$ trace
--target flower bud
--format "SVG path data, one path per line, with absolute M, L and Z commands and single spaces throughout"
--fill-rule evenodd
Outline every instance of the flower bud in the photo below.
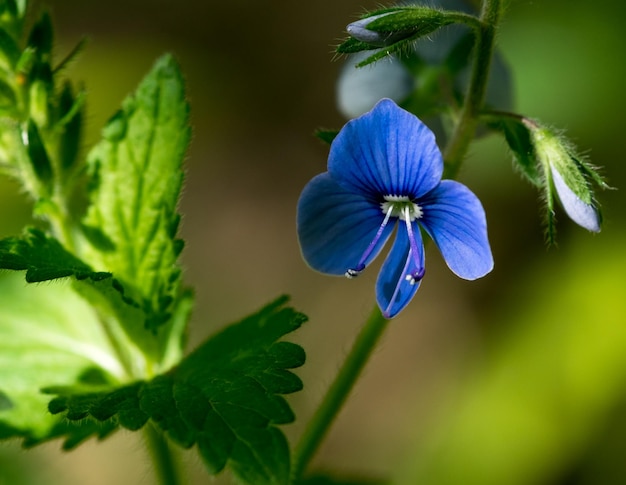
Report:
M 411 32 L 405 33 L 399 32 L 395 33 L 385 32 L 378 32 L 368 29 L 368 26 L 378 19 L 394 13 L 395 12 L 387 12 L 382 14 L 370 16 L 351 23 L 346 28 L 347 33 L 352 37 L 359 41 L 364 42 L 373 46 L 380 47 L 393 43 L 412 34 Z
M 399 7 L 371 15 L 349 24 L 346 29 L 352 38 L 369 45 L 373 48 L 390 46 L 406 39 L 411 40 L 430 34 L 443 26 L 455 21 L 440 10 L 420 6 L 410 7 Z
M 580 226 L 592 232 L 600 232 L 601 217 L 595 201 L 594 194 L 589 179 L 590 175 L 597 181 L 601 179 L 592 169 L 574 155 L 572 147 L 563 139 L 544 127 L 534 126 L 530 131 L 531 138 L 537 159 L 542 166 L 546 185 L 546 191 L 552 199 L 550 180 L 567 215 Z

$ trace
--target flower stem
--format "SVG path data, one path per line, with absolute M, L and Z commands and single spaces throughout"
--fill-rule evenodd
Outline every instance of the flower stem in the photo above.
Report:
M 325 436 L 330 426 L 338 414 L 362 371 L 387 325 L 388 320 L 383 317 L 377 305 L 356 338 L 350 351 L 337 376 L 327 392 L 322 402 L 305 430 L 295 451 L 292 466 L 292 483 L 297 483 Z
M 480 17 L 481 27 L 475 30 L 476 40 L 474 48 L 474 57 L 470 82 L 462 109 L 454 131 L 444 153 L 444 178 L 455 179 L 470 144 L 473 139 L 478 122 L 478 117 L 482 107 L 489 76 L 496 32 L 502 11 L 501 0 L 484 0 Z
M 178 476 L 178 468 L 171 450 L 164 436 L 152 423 L 148 423 L 144 429 L 144 433 L 147 446 L 149 450 L 157 479 L 157 483 L 161 485 L 178 485 L 180 482 Z

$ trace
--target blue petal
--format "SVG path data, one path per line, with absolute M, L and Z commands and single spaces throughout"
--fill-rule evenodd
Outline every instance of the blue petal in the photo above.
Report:
M 370 197 L 380 197 L 386 195 L 403 195 L 416 198 L 432 190 L 440 181 L 443 168 L 442 156 L 437 146 L 432 131 L 415 116 L 400 108 L 391 100 L 383 99 L 368 113 L 347 123 L 332 142 L 328 163 L 328 171 L 337 182 L 348 190 L 354 191 Z
M 308 265 L 320 272 L 336 275 L 342 275 L 350 268 L 355 268 L 377 232 L 385 217 L 377 203 L 346 190 L 337 184 L 327 172 L 315 177 L 306 185 L 299 199 L 297 213 L 297 230 L 302 254 Z M 393 230 L 393 220 L 385 229 L 364 265 L 369 264 L 377 255 Z
M 559 172 L 551 165 L 551 171 L 553 178 L 553 182 L 564 210 L 573 221 L 582 227 L 593 232 L 600 232 L 600 217 L 599 213 L 595 207 L 582 201 L 568 186 Z
M 487 235 L 485 212 L 478 198 L 464 185 L 451 180 L 444 180 L 438 187 L 417 203 L 423 208 L 423 217 L 419 220 L 432 238 L 442 254 L 449 268 L 459 277 L 470 280 L 479 278 L 490 272 L 493 268 L 493 259 Z
M 416 292 L 420 285 L 421 281 L 417 281 L 413 284 L 406 280 L 407 275 L 413 274 L 419 269 L 415 262 L 415 258 L 410 253 L 409 241 L 405 227 L 400 223 L 398 227 L 397 237 L 391 250 L 380 271 L 376 285 L 376 298 L 381 311 L 386 318 L 392 318 L 405 308 Z M 418 257 L 422 268 L 424 268 L 424 249 L 418 225 L 414 221 L 413 226 L 414 236 L 420 253 Z

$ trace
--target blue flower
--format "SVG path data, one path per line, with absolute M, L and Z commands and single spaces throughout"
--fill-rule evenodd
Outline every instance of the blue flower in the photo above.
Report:
M 313 269 L 328 274 L 355 277 L 369 265 L 379 253 L 398 224 L 395 241 L 380 271 L 376 286 L 377 301 L 384 316 L 390 318 L 398 314 L 415 295 L 425 271 L 422 229 L 433 239 L 451 270 L 461 278 L 472 280 L 483 276 L 493 269 L 493 260 L 487 236 L 485 213 L 479 200 L 467 187 L 453 180 L 442 180 L 443 162 L 433 134 L 417 117 L 400 108 L 391 100 L 383 99 L 369 112 L 347 123 L 332 142 L 328 163 L 328 171 L 313 178 L 305 187 L 298 202 L 297 229 L 303 257 Z

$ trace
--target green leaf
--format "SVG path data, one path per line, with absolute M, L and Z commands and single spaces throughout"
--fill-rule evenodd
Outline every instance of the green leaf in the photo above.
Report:
M 330 145 L 338 134 L 338 131 L 336 130 L 317 129 L 314 134 L 318 139 Z
M 95 272 L 86 264 L 65 250 L 56 239 L 48 237 L 39 230 L 31 228 L 26 230 L 23 238 L 11 237 L 0 240 L 0 269 L 21 270 L 26 270 L 26 281 L 32 283 L 73 276 L 79 279 L 90 278 L 94 280 L 99 280 L 112 276 L 108 273 Z
M 179 295 L 180 275 L 177 259 L 182 247 L 181 241 L 176 239 L 179 218 L 176 209 L 183 178 L 182 164 L 190 137 L 190 129 L 188 123 L 189 109 L 186 101 L 182 76 L 172 56 L 166 55 L 158 60 L 152 70 L 141 83 L 135 94 L 124 101 L 122 109 L 109 122 L 103 131 L 103 139 L 88 155 L 88 166 L 91 180 L 90 205 L 83 222 L 92 248 L 86 251 L 85 259 L 98 269 L 114 273 L 125 289 L 128 297 L 139 303 L 145 314 L 145 327 L 153 330 L 169 320 Z
M 84 381 L 110 384 L 125 374 L 92 308 L 72 290 L 71 285 L 59 281 L 25 287 L 22 275 L 7 272 L 0 274 L 0 374 L 0 439 L 23 437 L 26 445 L 33 444 L 62 432 L 74 440 L 80 428 L 74 423 L 69 425 L 45 411 L 50 398 L 40 392 L 41 388 L 54 384 L 72 386 Z M 96 433 L 92 428 L 90 435 Z
M 133 430 L 139 429 L 150 419 L 180 445 L 186 448 L 196 445 L 209 471 L 216 474 L 228 464 L 236 475 L 246 483 L 258 485 L 287 483 L 289 472 L 289 449 L 286 439 L 277 426 L 292 422 L 295 416 L 282 396 L 302 389 L 302 382 L 289 370 L 304 364 L 304 352 L 300 346 L 279 339 L 298 328 L 305 320 L 304 316 L 285 306 L 287 298 L 281 298 L 249 317 L 228 327 L 204 343 L 183 360 L 179 366 L 149 381 L 137 382 L 121 388 L 50 388 L 45 391 L 58 395 L 49 403 L 51 413 L 62 413 L 70 421 L 94 421 L 117 425 Z
M 152 333 L 146 332 L 142 325 L 145 315 L 139 304 L 127 295 L 123 286 L 111 273 L 94 271 L 85 263 L 64 249 L 56 239 L 47 236 L 40 231 L 32 228 L 26 230 L 22 238 L 12 237 L 0 240 L 0 269 L 19 270 L 26 270 L 26 282 L 35 283 L 69 277 L 73 277 L 72 286 L 75 291 L 89 302 L 100 318 L 110 322 L 108 332 L 115 332 L 115 337 L 124 344 L 119 350 L 127 368 L 143 376 L 147 367 L 152 367 L 153 371 L 169 368 L 180 360 L 182 338 L 194 298 L 187 290 L 181 293 L 167 326 L 169 338 L 160 338 Z M 117 328 L 112 321 L 124 323 L 124 335 Z M 139 340 L 143 345 L 140 349 L 133 343 Z
M 537 186 L 542 185 L 542 179 L 539 170 L 539 166 L 530 132 L 526 123 L 532 123 L 532 121 L 521 117 L 520 118 L 508 116 L 501 118 L 498 122 L 497 126 L 503 133 L 510 149 L 513 155 L 514 161 L 521 172 L 530 182 Z

